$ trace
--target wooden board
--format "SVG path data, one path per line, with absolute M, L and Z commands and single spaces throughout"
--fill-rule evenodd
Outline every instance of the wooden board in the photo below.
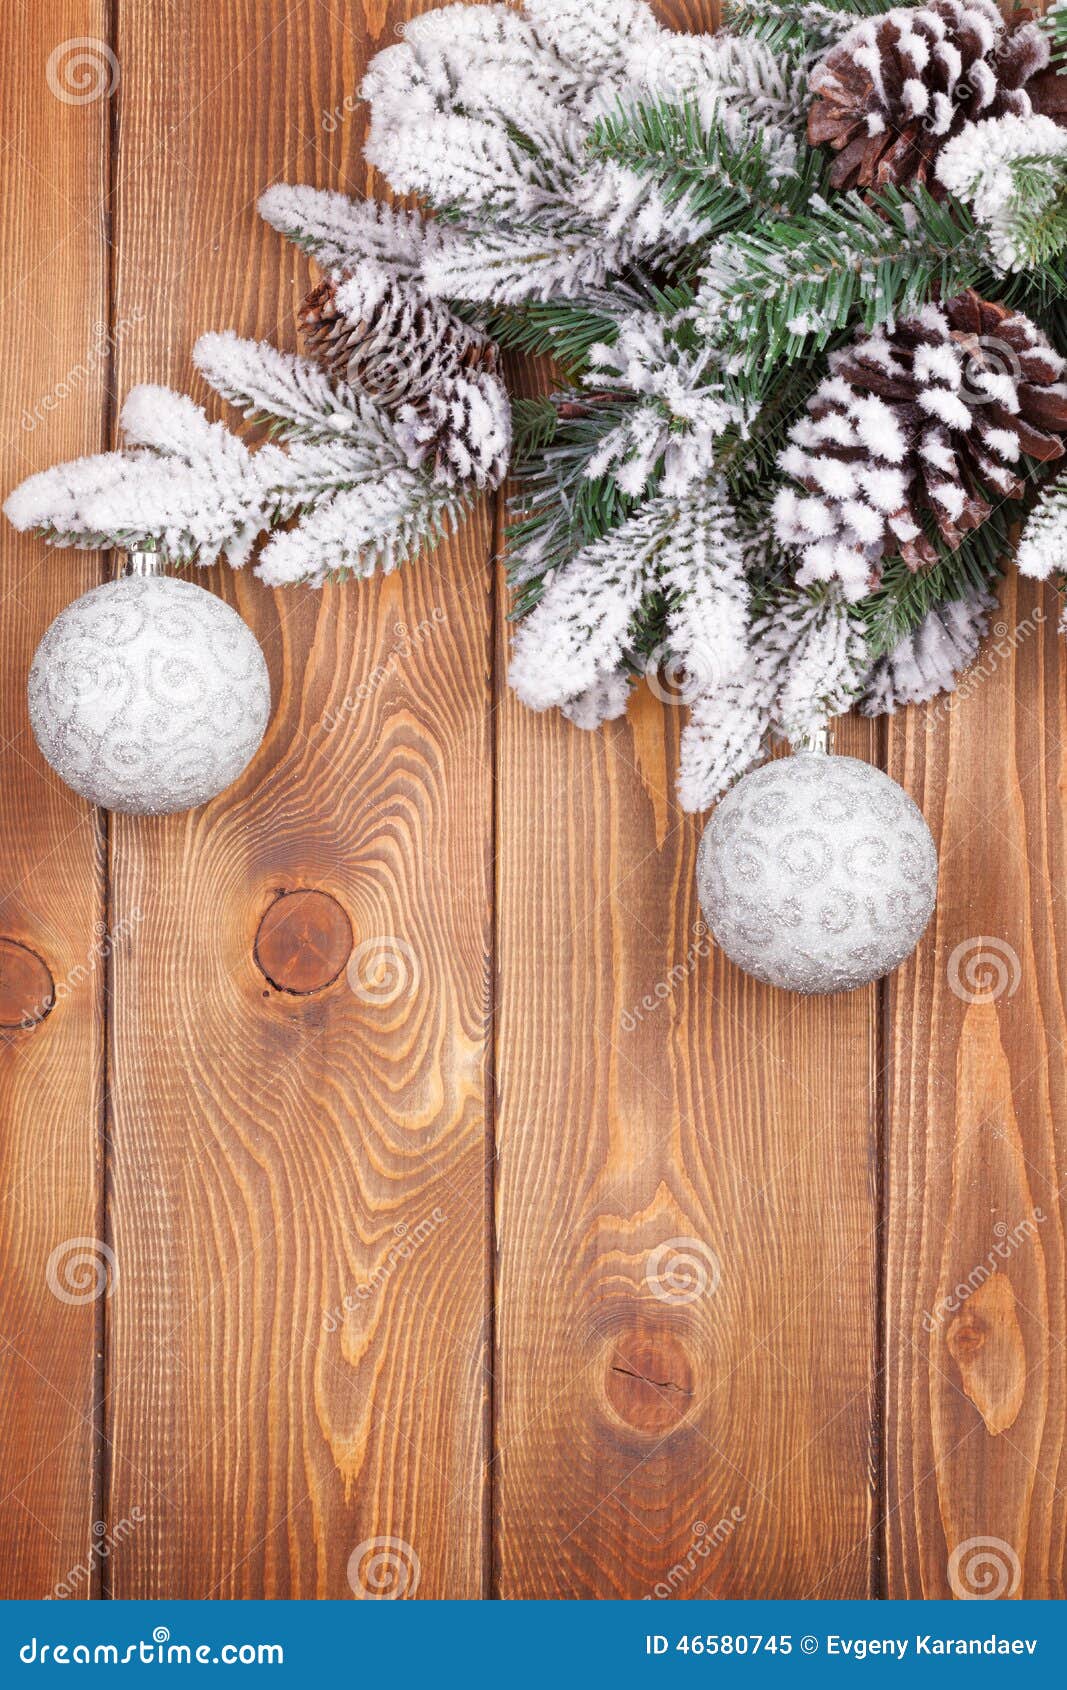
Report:
M 500 1594 L 506 1597 L 861 1596 L 869 1592 L 874 1428 L 877 994 L 792 1002 L 745 979 L 708 946 L 692 887 L 700 824 L 676 810 L 672 782 L 677 746 L 669 709 L 649 698 L 631 707 L 631 719 L 592 736 L 504 701 L 500 710 L 498 1130 L 497 1517 Z M 863 725 L 843 737 L 841 749 L 870 750 Z
M 891 728 L 889 767 L 919 800 L 941 843 L 941 881 L 935 922 L 916 958 L 894 982 L 890 1031 L 887 1344 L 887 1594 L 942 1597 L 980 1592 L 1040 1598 L 1064 1596 L 1064 1453 L 1067 1393 L 1062 1363 L 1067 1279 L 1064 1256 L 1065 1123 L 1062 882 L 1064 874 L 1063 658 L 1056 599 L 1009 577 L 981 661 L 954 698 L 911 713 Z
M 0 1595 L 88 1597 L 98 1585 L 99 1453 L 96 1423 L 99 1335 L 110 1272 L 102 1212 L 103 999 L 107 954 L 100 818 L 50 773 L 33 740 L 27 715 L 26 676 L 38 640 L 65 604 L 100 579 L 100 558 L 47 554 L 36 540 L 17 537 L 5 522 L 0 555 L 0 674 L 3 691 L 0 739 L 0 1425 Z M 102 445 L 106 428 L 108 289 L 108 86 L 112 79 L 103 0 L 57 0 L 47 7 L 20 4 L 6 17 L 0 71 L 0 293 L 5 305 L 2 495 L 36 468 Z
M 249 577 L 214 571 L 205 583 L 235 604 L 260 636 L 270 665 L 275 710 L 264 748 L 239 783 L 206 809 L 168 820 L 116 822 L 112 840 L 113 908 L 144 915 L 116 982 L 112 1031 L 112 1230 L 125 1269 L 109 1333 L 110 1509 L 116 1519 L 143 1503 L 147 1520 L 109 1562 L 112 1595 L 350 1597 L 391 1576 L 422 1596 L 479 1596 L 485 1584 L 483 1483 L 487 1309 L 485 1068 L 489 845 L 487 516 L 433 562 L 361 588 L 270 594 Z M 229 325 L 295 346 L 294 316 L 310 267 L 256 218 L 256 194 L 277 179 L 359 188 L 357 122 L 323 125 L 395 14 L 270 1 L 257 6 L 121 7 L 119 48 L 126 76 L 118 146 L 117 310 L 148 302 L 144 331 L 121 345 L 118 389 L 145 379 L 191 384 L 190 347 L 198 332 Z

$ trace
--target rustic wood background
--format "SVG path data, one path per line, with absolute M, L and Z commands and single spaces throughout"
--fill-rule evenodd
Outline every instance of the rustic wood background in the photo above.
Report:
M 4 1595 L 292 1597 L 363 1595 L 376 1575 L 418 1597 L 949 1596 L 952 1551 L 983 1538 L 1031 1597 L 1063 1595 L 1067 1416 L 1064 1316 L 1064 669 L 1051 598 L 1005 585 L 996 638 L 968 695 L 881 726 L 848 721 L 837 744 L 888 768 L 923 806 L 943 853 L 939 911 L 916 957 L 887 986 L 811 1003 L 760 989 L 699 941 L 692 875 L 700 825 L 673 801 L 679 713 L 651 698 L 595 736 L 519 709 L 505 688 L 505 605 L 492 563 L 500 522 L 487 511 L 435 557 L 372 585 L 278 594 L 220 568 L 208 583 L 238 607 L 265 644 L 276 706 L 265 746 L 242 781 L 203 811 L 150 821 L 98 815 L 51 776 L 28 731 L 24 676 L 49 619 L 115 565 L 2 533 L 0 857 L 0 1590 Z M 147 378 L 199 390 L 188 355 L 198 332 L 230 325 L 289 344 L 309 266 L 256 218 L 256 194 L 278 178 L 364 191 L 360 113 L 344 98 L 413 8 L 385 0 L 13 0 L 3 58 L 0 274 L 4 301 L 2 490 L 51 461 L 108 446 L 127 387 Z M 645 1267 L 660 1245 L 694 1258 L 706 1293 L 687 1301 L 652 1294 Z M 65 61 L 80 40 L 112 91 L 90 99 Z M 943 1299 L 990 1261 L 1000 1270 L 952 1313 Z M 714 13 L 694 2 L 664 8 L 681 27 L 709 28 Z M 671 977 L 669 995 L 632 1027 L 627 1012 Z

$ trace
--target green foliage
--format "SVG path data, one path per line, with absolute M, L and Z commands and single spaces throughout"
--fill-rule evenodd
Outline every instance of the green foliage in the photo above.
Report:
M 743 142 L 732 141 L 721 124 L 705 125 L 694 103 L 678 104 L 662 99 L 620 109 L 597 120 L 588 143 L 594 158 L 619 163 L 654 181 L 670 206 L 685 202 L 688 213 L 701 224 L 704 239 L 719 234 L 745 220 L 787 217 L 803 209 L 819 186 L 826 168 L 826 155 L 802 146 L 796 172 L 779 179 L 760 132 Z
M 572 376 L 584 368 L 592 345 L 613 342 L 617 331 L 617 314 L 625 309 L 626 295 L 620 292 L 613 314 L 602 307 L 579 300 L 556 299 L 547 301 L 531 301 L 487 311 L 452 302 L 452 308 L 479 326 L 504 349 L 514 351 L 526 357 L 549 356 Z
M 611 475 L 588 476 L 586 471 L 604 436 L 622 422 L 631 403 L 628 399 L 592 400 L 581 394 L 563 394 L 548 401 L 525 401 L 519 417 L 512 468 L 518 486 L 509 508 L 514 520 L 508 525 L 507 542 L 509 579 L 514 589 L 512 620 L 527 614 L 542 595 L 545 574 L 567 562 L 578 550 L 607 534 L 656 491 L 654 480 L 639 498 L 624 495 Z M 556 411 L 555 429 L 549 438 L 546 404 Z
M 777 479 L 777 457 L 786 444 L 787 434 L 809 396 L 827 371 L 825 355 L 805 357 L 786 367 L 764 367 L 753 372 L 751 397 L 758 409 L 748 430 L 729 429 L 722 437 L 716 452 L 716 468 L 725 476 L 733 501 L 740 506 L 750 500 L 767 496 Z
M 897 557 L 886 562 L 879 588 L 856 605 L 855 610 L 864 622 L 872 661 L 890 651 L 919 625 L 926 615 L 937 606 L 960 597 L 971 587 L 986 587 L 999 578 L 1011 546 L 1013 524 L 1022 509 L 1017 502 L 998 506 L 982 526 L 966 535 L 961 545 L 950 553 L 932 530 L 926 530 L 941 554 L 938 564 L 914 573 Z
M 763 42 L 776 51 L 789 51 L 803 55 L 819 52 L 862 18 L 882 14 L 901 0 L 728 0 L 724 21 L 735 33 L 747 35 Z
M 572 381 L 587 370 L 590 347 L 614 340 L 618 322 L 632 310 L 654 310 L 671 323 L 671 337 L 685 353 L 715 346 L 709 377 L 723 384 L 722 356 L 729 360 L 728 391 L 744 401 L 751 423 L 727 429 L 715 442 L 713 462 L 750 534 L 745 557 L 754 613 L 793 589 L 796 555 L 775 540 L 769 508 L 778 482 L 777 460 L 797 415 L 826 371 L 828 353 L 861 328 L 867 331 L 971 287 L 1031 315 L 1067 355 L 1067 167 L 1061 160 L 1023 159 L 1015 163 L 1019 239 L 1029 261 L 1024 270 L 1006 276 L 993 265 L 986 233 L 965 205 L 950 196 L 936 201 L 923 187 L 886 188 L 872 195 L 823 193 L 829 153 L 799 144 L 796 175 L 777 180 L 762 136 L 732 141 L 721 124 L 705 124 L 693 103 L 656 99 L 608 113 L 597 121 L 588 144 L 593 157 L 635 171 L 701 226 L 701 240 L 651 272 L 598 299 L 536 303 L 484 316 L 481 323 L 508 347 L 557 359 Z M 657 491 L 656 479 L 636 498 L 622 493 L 613 476 L 585 473 L 606 434 L 625 420 L 632 398 L 572 391 L 546 399 L 519 400 L 514 407 L 516 496 L 508 535 L 514 618 L 525 616 L 543 594 L 546 575 L 619 524 Z M 854 606 L 874 661 L 913 631 L 933 608 L 998 579 L 1022 504 L 1003 504 L 953 552 L 930 530 L 940 561 L 914 573 L 897 557 L 885 562 L 879 588 Z M 893 0 L 734 0 L 727 17 L 733 28 L 794 56 L 822 50 L 858 18 L 886 12 Z M 667 638 L 666 603 L 649 594 L 631 631 L 636 667 Z M 1058 24 L 1067 63 L 1067 5 Z
M 1067 247 L 1067 157 L 1036 156 L 1019 158 L 1011 162 L 1010 167 L 1018 208 L 1011 220 L 1011 228 L 1018 251 L 1029 269 L 1046 266 Z M 1053 276 L 1057 289 L 1062 290 L 1065 284 L 1062 273 L 1058 268 Z
M 550 396 L 514 399 L 511 404 L 513 451 L 513 463 L 517 466 L 529 466 L 555 438 L 558 429 L 559 419 L 556 404 Z
M 1067 7 L 1062 0 L 1057 0 L 1057 4 L 1051 7 L 1039 21 L 1049 34 L 1052 42 L 1052 65 L 1062 72 L 1067 71 Z
M 868 328 L 916 310 L 931 297 L 953 295 L 975 284 L 989 267 L 985 238 L 966 208 L 950 198 L 940 203 L 920 186 L 904 191 L 887 187 L 867 202 L 853 190 L 830 203 L 816 196 L 808 210 L 762 229 L 735 233 L 711 251 L 700 300 L 707 329 L 748 368 L 824 348 L 837 332 L 858 321 Z

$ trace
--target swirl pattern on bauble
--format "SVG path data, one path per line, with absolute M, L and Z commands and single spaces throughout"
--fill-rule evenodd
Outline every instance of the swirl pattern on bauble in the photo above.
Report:
M 224 789 L 243 771 L 262 741 L 270 711 L 269 675 L 258 641 L 238 614 L 224 601 L 191 582 L 167 576 L 128 577 L 96 587 L 65 609 L 47 630 L 36 653 L 29 680 L 30 721 L 40 749 L 53 768 L 75 791 L 106 809 L 142 814 L 165 813 L 198 806 Z

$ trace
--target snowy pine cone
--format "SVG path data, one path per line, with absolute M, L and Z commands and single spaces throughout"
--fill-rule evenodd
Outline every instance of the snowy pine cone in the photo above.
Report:
M 446 376 L 422 401 L 401 406 L 396 417 L 397 437 L 413 465 L 431 461 L 435 481 L 450 486 L 471 480 L 481 488 L 497 488 L 507 473 L 512 435 L 510 406 L 504 384 L 487 370 L 474 370 Z
M 927 6 L 898 8 L 861 22 L 833 47 L 812 73 L 811 84 L 815 97 L 808 116 L 808 137 L 813 144 L 828 143 L 838 154 L 829 179 L 837 190 L 919 182 L 940 198 L 944 192 L 933 171 L 941 147 L 970 121 L 1009 114 L 1028 117 L 1036 110 L 1067 124 L 1067 79 L 1049 71 L 1049 39 L 1027 13 L 1007 24 L 991 0 L 931 0 Z
M 367 264 L 348 276 L 324 278 L 305 298 L 298 318 L 307 351 L 325 369 L 375 398 L 388 409 L 423 399 L 439 388 L 443 379 L 464 371 L 483 370 L 495 375 L 499 365 L 499 350 L 489 338 L 457 317 L 445 304 Z
M 804 490 L 783 487 L 775 501 L 776 529 L 781 540 L 804 548 L 800 584 L 840 578 L 849 597 L 857 599 L 878 585 L 880 560 L 898 553 L 913 570 L 937 562 L 939 553 L 923 528 L 923 514 L 950 551 L 990 514 L 991 502 L 1021 494 L 1021 456 L 1047 462 L 1062 457 L 1067 426 L 1067 365 L 1029 318 L 983 300 L 972 290 L 938 306 L 928 305 L 889 334 L 883 327 L 830 355 L 830 374 L 814 392 L 779 461 L 784 472 Z
M 431 458 L 436 481 L 450 485 L 471 479 L 480 487 L 497 487 L 506 472 L 510 450 L 510 405 L 499 372 L 500 351 L 493 341 L 457 317 L 448 307 L 369 262 L 346 276 L 325 278 L 307 296 L 300 311 L 300 325 L 307 350 L 322 367 L 373 398 L 396 417 L 398 435 L 414 466 Z

